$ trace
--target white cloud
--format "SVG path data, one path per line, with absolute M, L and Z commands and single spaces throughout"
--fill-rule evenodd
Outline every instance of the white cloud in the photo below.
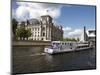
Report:
M 64 33 L 64 37 L 74 38 L 73 37 L 75 38 L 80 37 L 81 37 L 81 35 L 83 31 L 83 29 L 75 29 L 70 27 L 67 27 L 63 28 Z
M 21 7 L 18 7 L 15 14 L 16 14 L 16 18 L 19 20 L 25 20 L 29 18 L 29 13 L 28 8 L 24 6 L 19 6 Z
M 73 29 L 70 27 L 66 27 L 62 29 L 65 31 L 69 31 Z
M 68 33 L 69 36 L 73 36 L 82 34 L 82 30 L 80 29 L 76 29 Z
M 61 6 L 56 4 L 49 4 L 45 3 L 47 4 L 43 3 L 37 3 L 23 2 L 17 2 L 18 8 L 16 9 L 16 13 L 15 14 L 17 19 L 20 20 L 25 20 L 31 18 L 38 18 L 42 15 L 49 15 L 53 17 L 54 18 L 58 18 L 60 16 L 61 10 Z

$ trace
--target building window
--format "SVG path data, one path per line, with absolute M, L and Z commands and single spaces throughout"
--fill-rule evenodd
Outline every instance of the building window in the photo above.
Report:
M 33 30 L 34 32 L 34 27 Z
M 42 30 L 45 31 L 45 27 L 43 27 Z
M 36 30 L 38 28 L 35 28 L 35 32 Z
M 43 36 L 45 36 L 45 33 L 43 33 Z
M 40 39 L 43 40 L 43 39 L 44 38 Z
M 45 24 L 46 22 L 47 21 L 43 20 L 42 23 Z
M 39 27 L 38 30 L 39 32 Z

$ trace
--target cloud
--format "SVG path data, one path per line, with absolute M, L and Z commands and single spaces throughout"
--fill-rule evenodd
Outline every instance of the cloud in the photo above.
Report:
M 68 33 L 68 35 L 74 37 L 72 36 L 77 37 L 81 36 L 83 30 L 81 29 L 76 29 Z
M 61 12 L 61 6 L 56 4 L 51 4 L 47 3 L 49 4 L 45 3 L 47 4 L 43 3 L 37 3 L 23 2 L 16 2 L 18 6 L 15 13 L 17 20 L 24 20 L 34 18 L 38 18 L 42 15 L 49 15 L 54 18 L 58 18 L 60 16 Z
M 72 37 L 76 38 L 79 37 L 80 38 L 83 31 L 83 29 L 76 29 L 69 27 L 65 27 L 64 29 L 63 27 L 64 34 L 64 38 L 69 37 L 70 38 L 74 38 Z
M 29 13 L 28 8 L 24 6 L 19 6 L 21 7 L 18 7 L 15 14 L 17 19 L 20 20 L 25 20 L 29 18 Z
M 70 27 L 66 27 L 62 29 L 65 31 L 69 31 L 73 29 Z

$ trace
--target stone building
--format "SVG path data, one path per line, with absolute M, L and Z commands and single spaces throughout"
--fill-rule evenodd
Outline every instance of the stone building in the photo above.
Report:
M 32 33 L 32 36 L 27 39 L 30 40 L 36 40 L 51 41 L 58 41 L 63 39 L 63 33 L 62 26 L 54 25 L 52 17 L 48 15 L 43 15 L 45 16 L 41 16 L 39 20 L 35 19 L 31 19 L 26 21 L 26 22 L 19 23 L 18 26 L 18 27 L 22 26 L 26 28 L 26 29 L 30 29 Z

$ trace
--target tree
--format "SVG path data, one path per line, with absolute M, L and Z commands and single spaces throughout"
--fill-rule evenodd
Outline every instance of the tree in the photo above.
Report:
M 16 32 L 17 26 L 18 23 L 16 19 L 12 19 L 12 30 L 14 37 L 15 40 L 16 36 L 16 34 L 15 36 Z
M 63 38 L 63 41 L 78 41 L 74 38 Z
M 71 41 L 78 41 L 74 38 L 72 38 Z
M 80 41 L 79 37 L 78 39 L 77 37 L 77 41 Z
M 32 34 L 30 29 L 27 29 L 26 32 L 26 36 L 27 40 L 29 36 L 30 37 Z
M 19 27 L 21 28 L 18 28 L 16 32 L 17 38 L 20 38 L 21 40 L 25 40 L 26 37 L 28 40 L 28 36 L 29 38 L 32 34 L 30 30 L 28 28 L 27 30 L 23 27 Z

